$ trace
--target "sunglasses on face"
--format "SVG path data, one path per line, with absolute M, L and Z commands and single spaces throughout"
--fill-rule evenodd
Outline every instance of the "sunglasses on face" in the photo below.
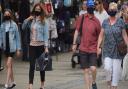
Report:
M 95 6 L 96 5 L 102 4 L 99 2 L 95 2 Z

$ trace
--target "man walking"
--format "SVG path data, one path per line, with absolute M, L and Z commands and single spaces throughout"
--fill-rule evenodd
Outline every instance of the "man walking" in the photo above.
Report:
M 84 14 L 84 18 L 83 16 L 80 16 L 77 22 L 76 31 L 75 31 L 73 43 L 73 48 L 72 46 L 73 51 L 76 51 L 77 44 L 76 43 L 77 38 L 80 31 L 80 29 L 81 23 L 82 25 L 82 29 L 81 40 L 79 48 L 80 52 L 80 58 L 81 68 L 83 69 L 84 73 L 84 77 L 86 84 L 86 85 L 85 89 L 91 89 L 90 86 L 92 86 L 92 89 L 97 89 L 96 80 L 96 72 L 97 56 L 97 44 L 98 38 L 101 28 L 99 20 L 94 16 L 94 1 L 92 0 L 87 0 L 87 5 L 86 3 L 87 9 L 87 14 Z M 92 80 L 91 82 L 90 76 L 90 72 L 92 75 Z M 80 22 L 82 22 L 82 18 L 83 20 L 83 24 Z

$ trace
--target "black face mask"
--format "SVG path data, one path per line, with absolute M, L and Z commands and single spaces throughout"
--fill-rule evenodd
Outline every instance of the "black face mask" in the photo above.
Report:
M 114 17 L 116 15 L 117 11 L 111 10 L 113 11 L 108 11 L 108 15 L 112 17 Z
M 41 14 L 41 12 L 39 11 L 34 11 L 34 13 L 36 16 L 40 16 Z
M 94 14 L 94 7 L 88 7 L 87 10 L 88 13 L 90 14 Z
M 9 16 L 4 16 L 4 21 L 9 20 L 11 20 L 11 17 Z

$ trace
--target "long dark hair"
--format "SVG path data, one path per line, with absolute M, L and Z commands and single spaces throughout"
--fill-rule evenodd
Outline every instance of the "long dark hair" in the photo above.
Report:
M 44 22 L 45 18 L 45 12 L 41 6 L 41 5 L 42 4 L 39 3 L 35 4 L 35 6 L 33 8 L 32 12 L 34 12 L 36 7 L 39 6 L 41 10 L 41 15 L 40 18 L 41 16 L 41 21 L 44 25 L 45 20 Z

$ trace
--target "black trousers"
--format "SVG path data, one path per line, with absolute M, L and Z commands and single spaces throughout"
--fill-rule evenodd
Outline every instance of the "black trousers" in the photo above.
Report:
M 44 46 L 30 46 L 29 51 L 30 67 L 29 72 L 29 84 L 33 84 L 34 74 L 35 69 L 36 59 L 37 58 L 44 52 Z M 45 71 L 40 71 L 40 73 L 41 81 L 44 82 L 45 80 Z

